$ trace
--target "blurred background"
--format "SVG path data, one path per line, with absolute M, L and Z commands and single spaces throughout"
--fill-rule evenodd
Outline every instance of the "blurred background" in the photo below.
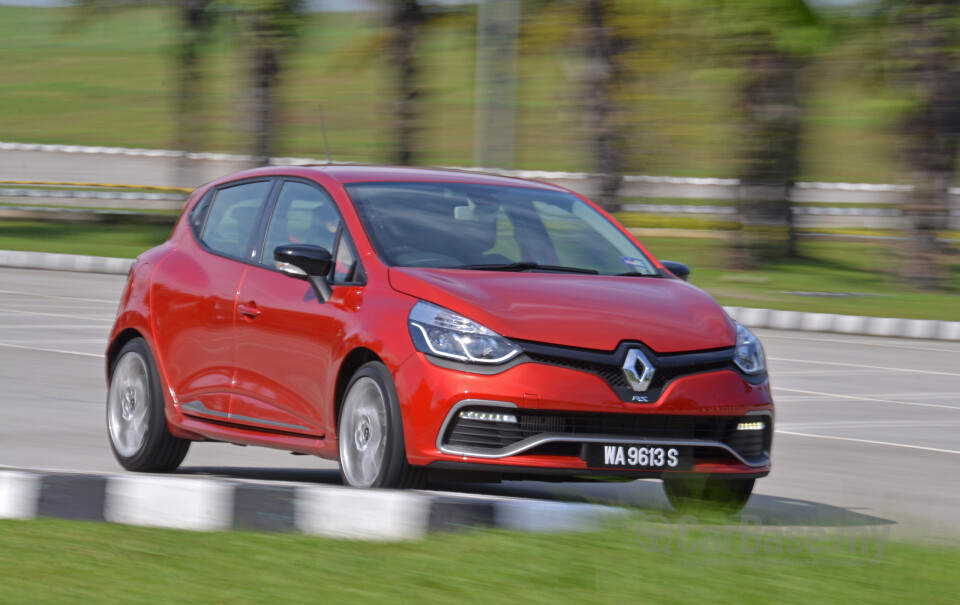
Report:
M 204 0 L 0 0 L 0 141 L 185 151 L 160 161 L 177 164 L 176 175 L 138 184 L 193 188 L 210 174 L 197 168 L 199 151 L 235 154 L 246 165 L 324 159 L 323 127 L 333 161 L 483 167 L 551 180 L 588 194 L 636 232 L 656 255 L 694 265 L 693 280 L 728 304 L 905 317 L 960 319 L 959 190 L 955 188 L 960 134 L 960 9 L 954 0 Z M 33 249 L 44 239 L 57 238 L 53 251 L 90 251 L 91 224 L 49 227 L 68 192 L 40 217 L 27 211 L 55 186 L 21 183 L 15 160 L 0 161 L 3 247 Z M 127 257 L 163 238 L 182 192 L 170 193 L 169 205 L 128 202 L 125 210 L 159 215 L 140 222 L 124 217 L 125 229 L 141 235 L 116 249 L 97 234 L 92 252 Z M 102 211 L 104 203 L 70 202 Z M 62 181 L 52 163 L 47 181 Z M 127 184 L 121 169 L 112 184 Z
M 207 180 L 251 165 L 324 162 L 388 163 L 485 169 L 555 182 L 590 196 L 630 229 L 655 256 L 691 265 L 691 281 L 728 306 L 960 322 L 960 0 L 0 0 L 0 249 L 131 258 L 167 239 L 188 192 Z M 812 594 L 825 602 L 956 603 L 958 577 L 957 392 L 957 343 L 763 330 L 778 404 L 776 472 L 762 481 L 749 509 L 776 533 L 807 525 L 812 546 L 796 558 L 743 556 L 709 558 L 693 583 L 678 557 L 644 549 L 637 531 L 642 514 L 601 533 L 516 536 L 495 531 L 444 535 L 413 545 L 374 546 L 238 533 L 193 534 L 56 520 L 0 523 L 0 602 L 100 600 L 212 602 L 315 601 L 318 593 L 348 603 L 389 590 L 391 602 L 472 602 L 502 594 L 508 602 L 613 602 L 700 600 L 810 603 Z M 103 430 L 102 346 L 123 284 L 120 275 L 2 270 L 0 464 L 116 471 Z M 190 460 L 193 473 L 243 477 L 242 464 L 271 480 L 300 479 L 300 468 L 338 479 L 312 459 L 270 458 L 268 450 L 212 451 Z M 667 504 L 656 482 L 563 489 L 522 486 L 506 495 L 634 505 L 656 512 Z M 950 547 L 896 543 L 883 553 L 814 551 L 821 530 L 883 529 L 882 549 L 893 524 L 905 529 L 895 537 L 934 536 Z M 958 326 L 924 321 L 924 338 L 956 338 Z

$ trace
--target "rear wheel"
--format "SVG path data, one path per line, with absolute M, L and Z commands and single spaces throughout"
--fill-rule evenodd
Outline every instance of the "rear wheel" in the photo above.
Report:
M 164 400 L 159 378 L 153 358 L 143 338 L 136 338 L 124 345 L 113 364 L 107 400 L 107 425 L 110 444 L 116 458 L 124 469 L 143 472 L 166 472 L 176 469 L 184 458 L 190 445 L 189 441 L 175 437 L 169 432 L 164 411 Z
M 360 367 L 352 378 L 346 390 L 338 424 L 338 446 L 342 480 L 345 485 L 366 488 L 405 488 L 423 486 L 425 475 L 423 469 L 410 466 L 406 457 L 400 408 L 395 386 L 387 368 L 380 362 L 370 362 Z
M 707 478 L 705 479 L 664 479 L 663 483 L 665 492 L 671 504 L 677 511 L 684 512 L 698 508 L 714 509 L 729 514 L 734 514 L 740 511 L 745 505 L 750 497 L 755 483 L 755 479 L 737 479 Z

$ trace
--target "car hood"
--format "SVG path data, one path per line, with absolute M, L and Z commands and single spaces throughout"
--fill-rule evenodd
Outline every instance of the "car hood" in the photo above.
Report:
M 398 291 L 440 305 L 481 323 L 508 338 L 611 352 L 622 341 L 640 341 L 659 353 L 682 352 L 735 346 L 735 329 L 720 305 L 702 290 L 678 279 L 529 272 L 503 272 L 449 269 L 391 267 L 389 271 L 390 285 Z

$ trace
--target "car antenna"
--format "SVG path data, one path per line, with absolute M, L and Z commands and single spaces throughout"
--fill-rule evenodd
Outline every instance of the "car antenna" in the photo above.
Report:
M 318 110 L 320 114 L 320 121 L 323 144 L 326 158 L 326 164 L 332 164 L 331 160 L 325 131 L 325 127 L 323 117 L 322 104 L 318 105 Z

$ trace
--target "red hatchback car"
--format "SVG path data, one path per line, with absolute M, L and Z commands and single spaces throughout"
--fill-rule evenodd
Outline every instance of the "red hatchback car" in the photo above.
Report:
M 751 331 L 731 320 L 710 296 L 676 276 L 686 267 L 658 261 L 610 216 L 582 197 L 554 185 L 466 172 L 388 167 L 330 165 L 248 170 L 205 185 L 191 195 L 169 241 L 142 254 L 131 269 L 107 350 L 109 438 L 121 466 L 134 471 L 171 471 L 181 463 L 192 441 L 216 441 L 270 447 L 339 460 L 344 484 L 360 487 L 421 486 L 429 474 L 550 480 L 661 478 L 674 504 L 703 499 L 739 509 L 770 466 L 773 408 L 762 347 Z

